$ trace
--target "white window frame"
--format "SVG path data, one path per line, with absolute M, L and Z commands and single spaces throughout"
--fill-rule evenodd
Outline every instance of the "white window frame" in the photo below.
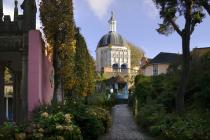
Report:
M 153 64 L 153 76 L 157 76 L 159 73 L 158 68 L 158 64 Z

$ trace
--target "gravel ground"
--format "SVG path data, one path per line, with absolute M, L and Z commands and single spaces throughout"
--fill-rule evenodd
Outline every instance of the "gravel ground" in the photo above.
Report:
M 117 105 L 112 108 L 112 118 L 113 122 L 112 126 L 109 131 L 109 133 L 104 136 L 98 139 L 101 140 L 155 140 L 146 136 L 142 133 L 140 132 L 136 123 L 129 108 L 127 104 L 119 104 L 121 105 Z

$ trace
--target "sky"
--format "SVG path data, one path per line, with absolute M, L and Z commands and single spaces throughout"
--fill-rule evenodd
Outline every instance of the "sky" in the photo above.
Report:
M 159 18 L 158 11 L 151 0 L 73 0 L 74 4 L 74 15 L 75 21 L 77 26 L 81 28 L 81 32 L 85 38 L 90 52 L 95 58 L 95 53 L 96 47 L 100 39 L 104 34 L 108 33 L 109 29 L 108 21 L 111 15 L 111 11 L 113 11 L 117 21 L 117 32 L 122 35 L 125 39 L 139 47 L 144 50 L 146 57 L 152 58 L 160 52 L 182 53 L 181 48 L 181 39 L 175 31 L 172 35 L 166 36 L 158 34 L 156 30 L 158 28 L 158 24 L 161 23 L 161 19 Z M 207 14 L 207 16 L 201 24 L 197 26 L 192 36 L 191 43 L 191 49 L 195 47 L 210 47 L 210 18 Z M 14 0 L 4 0 L 4 12 L 7 16 L 9 14 L 13 17 Z M 37 28 L 39 29 L 41 25 L 39 19 L 39 11 L 37 14 Z M 19 5 L 21 4 L 23 0 L 19 0 Z M 180 19 L 180 23 L 184 22 Z M 20 14 L 23 11 L 19 10 Z

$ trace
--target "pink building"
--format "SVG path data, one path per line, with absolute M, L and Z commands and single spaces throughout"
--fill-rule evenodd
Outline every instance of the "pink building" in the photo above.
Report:
M 5 121 L 9 120 L 18 122 L 22 123 L 27 121 L 30 114 L 35 108 L 43 104 L 50 104 L 53 96 L 53 67 L 51 62 L 45 53 L 45 46 L 43 41 L 41 37 L 41 33 L 36 29 L 36 15 L 37 9 L 35 0 L 23 0 L 21 7 L 23 14 L 19 15 L 18 1 L 15 0 L 14 5 L 14 19 L 12 20 L 10 16 L 3 13 L 3 0 L 0 0 L 0 125 Z M 11 77 L 11 81 L 8 86 L 6 79 L 6 71 L 9 69 Z M 11 89 L 12 94 L 7 94 L 5 89 Z
M 29 112 L 33 111 L 34 108 L 42 104 L 50 104 L 51 100 L 53 96 L 53 69 L 52 64 L 49 59 L 47 55 L 45 53 L 45 46 L 43 40 L 42 40 L 40 31 L 36 30 L 31 30 L 29 33 L 29 41 L 28 60 L 28 102 L 29 102 L 28 106 L 28 110 Z

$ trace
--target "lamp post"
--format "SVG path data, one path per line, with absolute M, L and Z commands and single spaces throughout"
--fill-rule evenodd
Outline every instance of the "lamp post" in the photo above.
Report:
M 108 99 L 110 99 L 111 95 L 112 93 L 113 95 L 113 89 L 111 87 L 110 92 L 108 95 Z
M 110 91 L 111 94 L 113 94 L 113 88 L 111 88 Z

